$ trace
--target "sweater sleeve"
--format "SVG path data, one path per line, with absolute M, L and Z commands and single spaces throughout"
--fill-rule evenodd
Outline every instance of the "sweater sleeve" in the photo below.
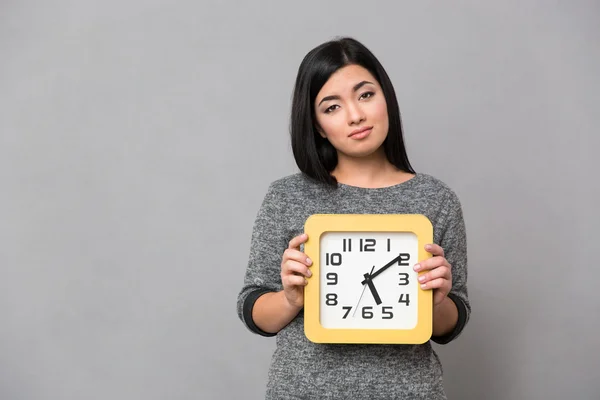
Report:
M 467 283 L 467 244 L 466 229 L 461 205 L 457 196 L 454 192 L 450 191 L 447 197 L 445 206 L 442 211 L 445 222 L 442 227 L 439 244 L 444 250 L 445 257 L 452 267 L 452 287 L 448 296 L 456 305 L 458 312 L 458 321 L 453 331 L 444 336 L 436 337 L 432 337 L 432 341 L 441 344 L 447 344 L 459 336 L 468 322 L 471 312 L 471 307 L 468 296 Z
M 251 237 L 248 261 L 243 284 L 237 298 L 237 310 L 238 316 L 247 328 L 254 333 L 264 336 L 274 336 L 275 334 L 265 332 L 255 325 L 252 319 L 252 309 L 257 299 L 262 295 L 269 292 L 276 292 L 283 289 L 280 274 L 282 255 L 287 246 L 290 239 L 287 238 L 281 216 L 284 205 L 281 196 L 277 191 L 273 182 L 269 187 L 256 216 Z

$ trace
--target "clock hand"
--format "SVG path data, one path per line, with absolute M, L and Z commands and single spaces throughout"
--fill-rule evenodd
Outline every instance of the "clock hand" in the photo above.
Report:
M 399 256 L 395 258 L 374 273 L 370 274 L 368 278 L 366 276 L 365 278 L 362 282 L 363 285 L 367 283 L 368 279 L 372 280 L 374 278 L 386 270 L 391 266 L 397 262 L 399 263 L 401 258 L 401 255 L 397 255 Z
M 353 317 L 354 317 L 359 304 L 364 294 L 366 287 L 363 283 L 363 290 L 359 299 L 355 307 L 355 312 L 354 310 Z M 374 265 L 370 273 L 372 273 L 375 267 Z
M 365 272 L 364 277 L 366 282 L 371 292 L 372 293 L 377 305 L 380 305 L 382 302 L 374 285 L 371 277 L 370 274 L 366 273 Z

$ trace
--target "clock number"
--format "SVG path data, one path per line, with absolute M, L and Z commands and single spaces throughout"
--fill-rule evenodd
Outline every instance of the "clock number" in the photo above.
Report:
M 409 306 L 410 301 L 409 299 L 409 295 L 408 293 L 404 294 L 405 293 L 401 294 L 399 299 L 399 303 L 405 303 L 406 306 Z
M 343 319 L 346 319 L 349 313 L 352 308 L 352 306 L 343 306 L 342 309 L 346 310 L 346 312 L 343 317 Z
M 408 253 L 400 253 L 399 265 L 402 266 L 409 266 L 410 254 Z
M 387 240 L 387 251 L 390 252 L 391 243 L 391 239 L 389 237 Z
M 362 312 L 362 314 L 363 318 L 368 319 L 372 319 L 373 317 L 373 312 L 371 311 L 373 307 L 371 306 L 364 306 Z
M 338 304 L 337 298 L 337 294 L 333 293 L 331 293 L 326 295 L 326 305 L 330 306 L 334 306 Z
M 385 306 L 383 307 L 382 308 L 382 312 L 383 314 L 382 319 L 391 319 L 393 318 L 393 314 L 391 310 L 394 308 L 391 306 Z
M 326 279 L 329 281 L 333 281 L 333 283 L 331 282 L 327 282 L 327 285 L 336 285 L 338 282 L 338 277 L 337 273 L 331 272 L 333 273 L 327 273 L 326 275 Z
M 343 252 L 351 252 L 351 243 L 352 243 L 351 239 L 343 239 Z
M 375 251 L 374 247 L 376 243 L 376 239 L 360 239 L 360 251 L 363 252 L 373 252 Z
M 409 274 L 407 273 L 399 273 L 400 277 L 400 280 L 399 285 L 403 285 L 402 286 L 410 284 L 409 283 Z
M 326 265 L 330 265 L 337 266 L 341 265 L 342 261 L 342 258 L 340 253 L 331 253 L 333 254 L 326 253 Z

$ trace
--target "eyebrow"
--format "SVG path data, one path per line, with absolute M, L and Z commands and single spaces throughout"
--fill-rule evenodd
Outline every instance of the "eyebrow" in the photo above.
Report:
M 367 81 L 361 81 L 353 87 L 353 91 L 355 92 L 357 91 L 362 87 L 367 84 L 370 84 L 375 85 L 371 82 Z M 320 106 L 323 102 L 331 100 L 339 100 L 340 98 L 339 96 L 335 95 L 330 95 L 332 96 L 328 96 L 324 97 L 319 103 L 318 106 Z

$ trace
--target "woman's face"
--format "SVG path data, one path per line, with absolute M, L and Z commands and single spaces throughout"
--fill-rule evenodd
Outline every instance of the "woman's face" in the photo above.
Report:
M 364 157 L 370 155 L 379 149 L 387 136 L 389 125 L 386 100 L 379 84 L 369 71 L 361 66 L 355 65 L 348 65 L 336 71 L 329 79 L 317 94 L 314 105 L 315 112 L 319 133 L 331 143 L 337 150 L 338 154 L 350 157 Z

